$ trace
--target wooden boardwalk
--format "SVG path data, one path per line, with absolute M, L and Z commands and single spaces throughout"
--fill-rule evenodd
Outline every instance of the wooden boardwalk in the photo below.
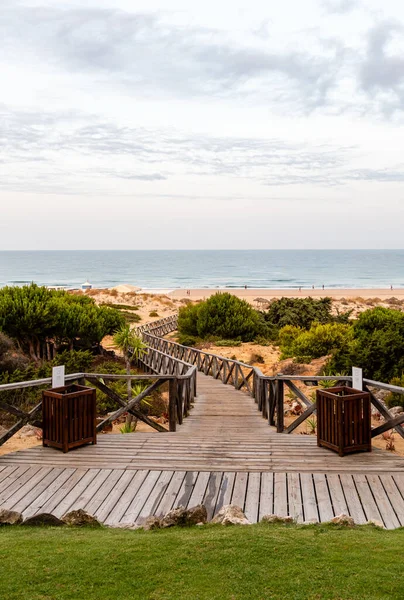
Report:
M 404 526 L 404 459 L 380 450 L 341 458 L 326 449 L 318 448 L 314 436 L 276 434 L 258 412 L 254 400 L 248 395 L 209 377 L 198 373 L 198 394 L 194 408 L 175 433 L 143 433 L 110 435 L 99 435 L 97 445 L 83 447 L 65 454 L 51 448 L 37 447 L 0 457 L 0 507 L 17 510 L 28 516 L 41 512 L 50 512 L 60 517 L 69 510 L 82 508 L 109 525 L 141 523 L 150 514 L 161 515 L 177 505 L 192 506 L 201 502 L 205 504 L 210 518 L 225 504 L 233 503 L 242 507 L 251 521 L 256 522 L 265 514 L 291 515 L 299 521 L 325 521 L 341 513 L 350 514 L 358 524 L 374 518 L 389 528 Z

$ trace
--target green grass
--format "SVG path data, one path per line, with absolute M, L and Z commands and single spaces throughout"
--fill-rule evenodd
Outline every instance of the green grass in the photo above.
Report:
M 36 528 L 1 528 L 0 533 L 0 597 L 9 600 L 96 600 L 125 599 L 220 600 L 268 599 L 307 600 L 402 599 L 404 529 L 385 531 L 370 527 L 347 529 L 325 526 L 304 527 L 261 524 L 245 527 L 210 526 L 199 528 L 160 530 L 151 532 L 104 529 Z

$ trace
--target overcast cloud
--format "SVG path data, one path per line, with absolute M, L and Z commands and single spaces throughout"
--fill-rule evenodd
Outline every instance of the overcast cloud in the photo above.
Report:
M 0 8 L 0 75 L 2 83 L 0 98 L 0 249 L 53 248 L 210 248 L 336 247 L 335 237 L 324 233 L 326 223 L 341 232 L 341 247 L 402 247 L 404 163 L 404 6 L 397 0 L 290 0 L 267 6 L 258 0 L 195 3 L 189 0 L 146 0 L 87 0 L 2 0 Z

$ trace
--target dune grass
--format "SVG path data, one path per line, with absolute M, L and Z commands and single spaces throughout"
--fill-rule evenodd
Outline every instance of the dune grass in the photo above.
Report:
M 290 600 L 318 600 L 389 599 L 402 598 L 404 530 L 384 531 L 370 526 L 350 529 L 322 526 L 304 527 L 260 524 L 244 527 L 209 526 L 198 528 L 160 530 L 151 532 L 105 529 L 3 527 L 0 531 L 0 597 L 9 600 L 104 600 L 108 599 L 193 600 L 261 600 L 286 598 Z

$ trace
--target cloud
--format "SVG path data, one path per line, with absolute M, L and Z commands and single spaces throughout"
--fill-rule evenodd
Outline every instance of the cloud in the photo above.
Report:
M 153 185 L 174 177 L 221 177 L 227 179 L 245 179 L 260 185 L 291 185 L 296 183 L 334 185 L 343 182 L 343 172 L 350 160 L 355 147 L 321 144 L 291 143 L 276 137 L 264 139 L 231 136 L 189 135 L 175 129 L 156 129 L 137 127 L 121 127 L 113 123 L 103 121 L 93 115 L 71 114 L 60 113 L 51 114 L 11 110 L 4 106 L 0 114 L 0 138 L 4 141 L 0 159 L 7 162 L 7 171 L 0 182 L 0 188 L 9 190 L 48 191 L 54 184 L 54 190 L 73 193 L 116 192 L 113 181 L 119 179 Z M 24 179 L 20 174 L 24 162 Z
M 340 14 L 344 14 L 350 12 L 359 6 L 360 6 L 360 2 L 357 0 L 324 0 L 323 5 L 327 12 L 332 13 Z
M 311 45 L 275 47 L 271 41 L 249 45 L 243 41 L 230 41 L 218 30 L 200 27 L 180 27 L 164 21 L 155 14 L 136 14 L 110 9 L 72 9 L 13 7 L 2 10 L 0 18 L 0 36 L 3 41 L 3 53 L 11 61 L 32 60 L 32 56 L 38 56 L 59 71 L 63 68 L 69 73 L 85 74 L 123 86 L 140 95 L 146 95 L 157 91 L 181 97 L 243 95 L 251 96 L 262 102 L 291 101 L 305 109 L 326 104 L 328 92 L 334 84 L 335 72 L 342 63 L 337 47 L 334 52 L 329 47 L 327 53 L 313 53 L 303 48 Z
M 368 95 L 381 101 L 383 110 L 388 113 L 403 109 L 404 95 L 404 58 L 402 52 L 404 41 L 404 27 L 400 22 L 386 21 L 376 25 L 370 30 L 367 40 L 366 56 L 359 70 L 359 78 L 361 87 Z M 394 35 L 401 46 L 398 50 L 393 47 L 390 52 L 389 44 L 394 41 Z

